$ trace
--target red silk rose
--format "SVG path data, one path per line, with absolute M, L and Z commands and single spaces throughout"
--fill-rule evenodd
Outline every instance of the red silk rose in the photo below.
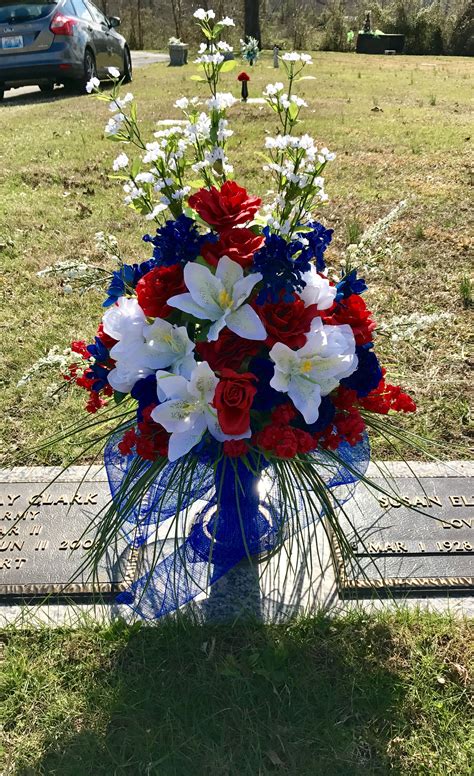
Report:
M 371 342 L 373 338 L 372 333 L 376 327 L 376 323 L 372 319 L 372 314 L 367 308 L 364 301 L 359 295 L 354 294 L 342 300 L 340 304 L 327 311 L 322 312 L 321 315 L 324 324 L 331 325 L 336 325 L 347 324 L 351 326 L 354 336 L 357 345 L 363 345 Z
M 207 242 L 202 247 L 201 254 L 208 263 L 213 266 L 217 266 L 219 260 L 223 255 L 227 256 L 244 268 L 252 264 L 254 253 L 262 247 L 264 243 L 264 237 L 257 235 L 248 228 L 243 227 L 226 230 L 222 232 L 218 241 L 215 243 Z
M 214 405 L 217 410 L 218 421 L 224 433 L 235 436 L 243 434 L 249 429 L 250 421 L 250 409 L 257 389 L 253 383 L 258 379 L 251 373 L 240 374 L 231 369 L 226 368 L 221 370 L 221 378 L 216 388 L 214 399 Z
M 234 181 L 225 181 L 220 190 L 213 186 L 209 190 L 202 188 L 189 198 L 188 203 L 207 223 L 213 226 L 219 231 L 241 224 L 253 219 L 261 203 L 261 199 L 249 196 L 245 188 L 241 187 Z
M 221 332 L 217 341 L 211 342 L 200 342 L 196 343 L 196 350 L 202 359 L 208 362 L 213 371 L 220 371 L 225 368 L 234 369 L 239 369 L 245 358 L 255 356 L 259 351 L 262 346 L 261 342 L 242 338 L 225 328 Z
M 319 315 L 317 305 L 309 305 L 307 308 L 302 300 L 296 297 L 290 304 L 282 301 L 275 303 L 267 303 L 256 308 L 259 315 L 264 325 L 268 335 L 265 344 L 270 348 L 277 342 L 281 342 L 293 349 L 303 347 L 306 342 L 306 333 L 310 330 L 313 319 Z
M 183 275 L 183 270 L 180 264 L 167 267 L 158 267 L 153 269 L 142 277 L 137 284 L 136 289 L 139 305 L 147 316 L 165 318 L 173 312 L 174 308 L 169 307 L 166 302 L 171 297 L 178 294 L 185 293 L 187 290 L 184 284 Z
M 248 81 L 246 82 L 250 81 L 250 76 L 244 71 L 242 71 L 237 77 L 237 79 L 239 82 Z

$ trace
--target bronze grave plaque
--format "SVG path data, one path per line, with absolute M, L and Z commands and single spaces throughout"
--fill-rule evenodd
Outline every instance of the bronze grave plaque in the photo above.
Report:
M 373 478 L 375 482 L 391 495 L 387 495 L 367 489 L 362 483 L 358 486 L 355 497 L 344 506 L 345 514 L 340 517 L 341 526 L 354 554 L 352 558 L 343 558 L 341 547 L 335 536 L 331 535 L 332 548 L 341 594 L 369 594 L 376 589 L 377 595 L 389 594 L 457 591 L 472 594 L 474 587 L 474 485 L 472 477 L 416 477 L 393 478 L 387 481 L 382 478 Z
M 2 599 L 14 597 L 26 598 L 52 596 L 81 597 L 96 594 L 111 596 L 127 588 L 135 576 L 137 563 L 137 550 L 131 551 L 124 540 L 109 549 L 95 573 L 89 568 L 81 569 L 93 545 L 99 510 L 111 500 L 108 483 L 104 481 L 75 481 L 55 482 L 49 485 L 43 481 L 28 481 L 20 479 L 0 482 L 0 595 Z

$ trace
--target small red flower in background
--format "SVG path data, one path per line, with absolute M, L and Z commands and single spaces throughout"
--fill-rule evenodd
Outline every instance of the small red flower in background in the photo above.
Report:
M 261 198 L 249 196 L 245 188 L 241 187 L 234 181 L 225 181 L 220 190 L 213 186 L 209 190 L 202 188 L 189 198 L 188 203 L 207 223 L 215 227 L 219 232 L 240 224 L 252 220 L 261 204 Z
M 184 282 L 182 265 L 177 264 L 169 267 L 158 267 L 145 274 L 138 282 L 136 289 L 139 304 L 146 316 L 165 318 L 173 312 L 174 308 L 169 307 L 166 302 L 171 296 L 187 292 Z
M 231 369 L 226 368 L 221 370 L 221 378 L 216 388 L 214 399 L 214 405 L 217 410 L 218 421 L 223 432 L 230 435 L 237 435 L 244 434 L 250 427 L 250 409 L 257 389 L 254 384 L 257 379 L 255 375 L 251 373 L 240 374 Z
M 216 266 L 220 258 L 225 255 L 240 265 L 244 268 L 252 264 L 254 253 L 262 247 L 265 241 L 264 237 L 257 235 L 251 230 L 244 227 L 222 231 L 218 241 L 214 243 L 208 242 L 202 246 L 201 253 L 204 259 L 212 266 Z
M 243 71 L 237 76 L 237 80 L 240 82 L 246 81 L 246 82 L 250 81 L 250 76 L 244 71 Z

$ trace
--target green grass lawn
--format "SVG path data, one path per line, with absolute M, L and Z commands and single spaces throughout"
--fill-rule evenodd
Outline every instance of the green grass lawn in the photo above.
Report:
M 472 629 L 467 622 L 403 613 L 370 617 L 357 613 L 335 620 L 322 616 L 283 625 L 196 626 L 168 621 L 155 628 L 116 626 L 107 628 L 85 627 L 74 631 L 42 630 L 32 632 L 6 631 L 2 672 L 5 776 L 264 776 L 274 774 L 304 776 L 470 776 L 473 755 L 469 683 L 472 679 Z
M 436 316 L 430 327 L 395 342 L 388 336 L 379 337 L 377 345 L 392 381 L 402 383 L 415 397 L 420 409 L 415 418 L 403 418 L 404 425 L 443 444 L 436 452 L 443 458 L 465 457 L 469 422 L 467 342 L 470 288 L 473 176 L 472 143 L 472 95 L 473 61 L 460 58 L 386 57 L 318 53 L 309 71 L 316 79 L 300 82 L 298 91 L 309 103 L 303 128 L 339 155 L 328 171 L 327 188 L 332 201 L 318 216 L 337 231 L 328 257 L 336 271 L 350 236 L 373 223 L 401 200 L 409 197 L 409 205 L 389 233 L 399 250 L 366 275 L 372 289 L 367 297 L 379 320 L 390 324 L 394 317 L 416 313 Z M 149 252 L 140 239 L 148 225 L 121 203 L 121 190 L 108 177 L 118 147 L 102 137 L 108 110 L 92 97 L 68 97 L 53 101 L 7 102 L 0 108 L 0 241 L 2 313 L 0 420 L 5 458 L 10 463 L 15 453 L 31 462 L 63 463 L 74 458 L 80 447 L 71 439 L 32 456 L 27 452 L 41 440 L 82 414 L 83 395 L 71 395 L 58 402 L 47 397 L 47 387 L 59 378 L 53 372 L 19 390 L 15 385 L 29 366 L 56 344 L 62 349 L 73 339 L 92 337 L 100 315 L 101 294 L 66 294 L 58 281 L 37 278 L 35 272 L 61 259 L 82 258 L 93 263 L 98 261 L 93 234 L 100 230 L 117 235 L 124 255 L 130 262 L 148 259 Z M 238 181 L 263 196 L 271 184 L 261 171 L 262 160 L 256 155 L 267 133 L 275 134 L 276 121 L 265 106 L 237 105 L 232 112 L 234 135 L 230 146 Z M 138 71 L 133 86 L 144 124 L 152 128 L 155 120 L 179 115 L 172 106 L 177 96 L 205 89 L 189 80 L 193 67 L 171 69 L 161 63 Z M 283 76 L 266 59 L 251 71 L 250 95 L 259 95 L 266 82 Z M 223 88 L 239 92 L 234 72 L 223 76 Z M 397 455 L 381 441 L 375 442 L 375 454 L 393 457 Z

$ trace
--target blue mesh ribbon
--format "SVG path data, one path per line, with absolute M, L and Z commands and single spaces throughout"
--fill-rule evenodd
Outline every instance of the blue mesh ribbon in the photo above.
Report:
M 296 531 L 320 519 L 324 512 L 323 506 L 315 513 L 308 508 L 307 489 L 295 487 L 290 503 L 282 492 L 275 467 L 270 463 L 257 475 L 239 459 L 223 459 L 215 467 L 209 460 L 196 462 L 194 468 L 188 471 L 188 482 L 184 493 L 182 487 L 182 462 L 168 463 L 156 477 L 150 479 L 150 484 L 138 501 L 129 498 L 134 485 L 152 465 L 134 456 L 122 456 L 117 447 L 120 438 L 112 437 L 105 450 L 105 464 L 113 500 L 123 522 L 122 532 L 130 546 L 137 547 L 146 543 L 157 548 L 163 545 L 156 562 L 152 559 L 139 578 L 128 589 L 117 596 L 117 603 L 127 604 L 144 619 L 155 619 L 178 609 L 204 591 L 244 558 L 275 550 Z M 362 441 L 352 447 L 344 441 L 336 451 L 337 457 L 321 450 L 311 455 L 313 465 L 335 503 L 342 506 L 352 495 L 359 480 L 366 472 L 370 457 L 369 438 L 365 434 Z M 194 513 L 191 526 L 185 538 L 166 551 L 162 541 L 152 535 L 168 519 L 179 520 L 179 515 Z

